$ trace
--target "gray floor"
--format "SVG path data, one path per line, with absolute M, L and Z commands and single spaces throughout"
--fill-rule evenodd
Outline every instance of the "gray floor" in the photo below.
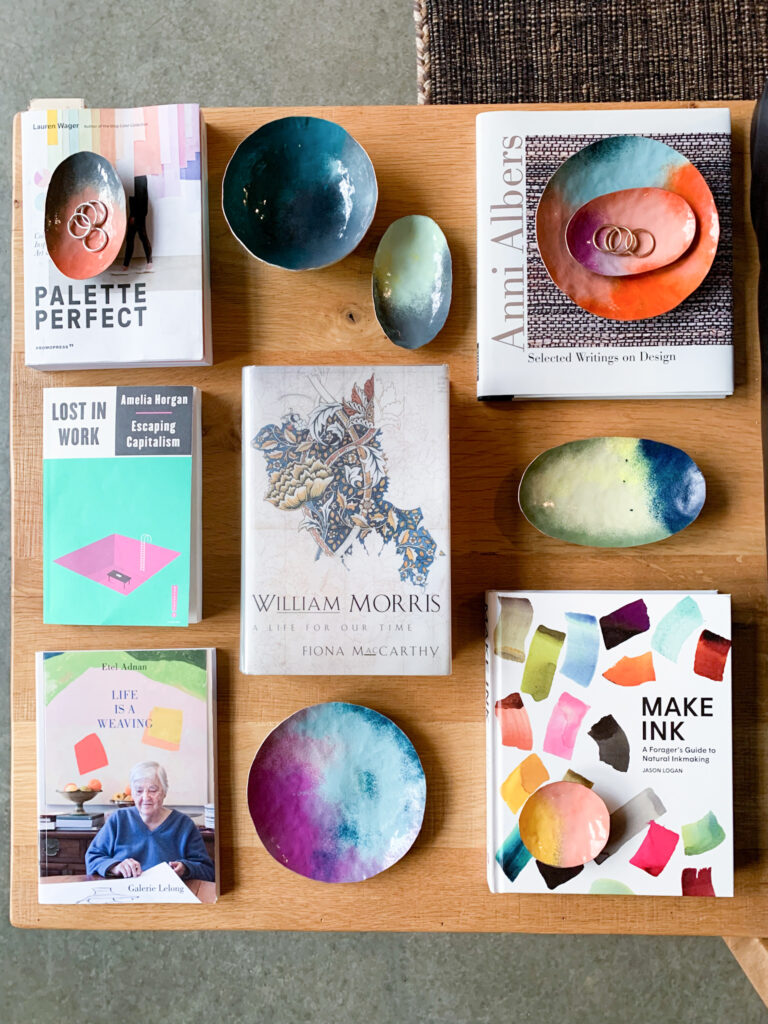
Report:
M 323 1022 L 495 1022 L 663 1024 L 749 1024 L 767 1019 L 764 1007 L 721 940 L 606 937 L 370 935 L 352 936 L 261 934 L 22 932 L 0 920 L 0 1018 L 15 1024 L 52 1021 L 111 1022 L 157 1018 L 171 1024 L 212 1017 L 220 1021 Z M 416 102 L 415 54 L 410 0 L 325 0 L 321 3 L 281 0 L 242 4 L 234 0 L 134 0 L 129 4 L 0 0 L 0 106 L 5 142 L 2 152 L 0 315 L 6 356 L 10 330 L 9 241 L 11 118 L 33 96 L 83 96 L 92 107 L 195 100 L 205 105 L 368 104 Z M 7 437 L 3 436 L 0 518 L 3 525 L 0 595 L 3 630 L 8 623 L 8 514 Z M 0 782 L 0 835 L 8 835 L 8 693 L 0 687 L 0 734 L 4 748 Z M 2 904 L 7 907 L 7 842 L 2 851 Z M 7 645 L 0 647 L 3 677 L 7 677 Z M 2 405 L 7 410 L 7 376 L 2 374 Z

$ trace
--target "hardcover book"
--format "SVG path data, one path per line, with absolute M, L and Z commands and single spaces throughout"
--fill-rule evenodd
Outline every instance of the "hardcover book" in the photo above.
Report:
M 447 366 L 385 367 L 325 367 L 246 367 L 243 372 L 243 408 L 241 669 L 249 674 L 443 675 L 451 671 L 449 452 L 449 386 Z
M 712 592 L 489 592 L 487 603 L 486 689 L 488 882 L 491 892 L 733 896 L 733 821 L 731 741 L 731 640 L 730 597 Z M 583 864 L 566 867 L 536 860 L 523 841 L 520 822 L 528 801 L 547 784 L 564 781 L 588 787 L 605 803 L 607 841 L 598 854 Z M 563 834 L 563 821 L 551 826 Z
M 199 391 L 189 386 L 133 386 L 43 389 L 43 619 L 45 623 L 180 626 L 200 620 L 202 603 L 201 554 L 201 431 Z
M 122 109 L 31 109 L 21 114 L 24 280 L 23 292 L 26 364 L 39 369 L 68 369 L 107 366 L 161 366 L 207 364 L 211 362 L 205 126 L 196 103 Z M 46 194 L 52 174 L 65 159 L 79 152 L 94 152 L 111 162 L 124 188 L 128 218 L 125 240 L 114 263 L 95 278 L 75 281 L 60 272 L 48 254 L 46 243 Z M 82 201 L 95 198 L 82 193 Z
M 722 397 L 733 392 L 731 171 L 729 110 L 688 108 L 675 110 L 496 111 L 478 114 L 476 125 L 477 175 L 477 289 L 478 395 L 479 399 L 530 398 Z M 623 277 L 629 262 L 615 257 L 609 269 L 582 266 L 567 228 L 573 215 L 607 195 L 632 190 L 657 203 L 690 201 L 694 235 L 683 243 L 684 255 L 646 273 L 639 257 L 631 276 Z M 608 206 L 585 242 L 619 256 L 659 254 L 674 239 L 669 215 L 645 222 L 650 210 L 629 206 L 626 223 L 615 225 Z
M 38 798 L 41 829 L 38 899 L 40 903 L 127 904 L 151 902 L 214 902 L 218 892 L 218 850 L 216 829 L 204 819 L 204 808 L 216 802 L 216 658 L 214 649 L 49 652 L 36 654 L 38 755 Z M 53 828 L 41 824 L 55 815 Z

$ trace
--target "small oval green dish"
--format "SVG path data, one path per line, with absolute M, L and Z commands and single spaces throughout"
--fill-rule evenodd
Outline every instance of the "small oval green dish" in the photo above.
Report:
M 254 256 L 265 263 L 295 271 L 322 268 L 342 259 L 356 248 L 372 223 L 378 196 L 376 177 L 370 158 L 360 144 L 339 124 L 320 118 L 291 116 L 270 121 L 242 141 L 230 159 L 222 183 L 222 205 L 225 218 L 234 236 Z
M 650 440 L 626 437 L 600 437 L 569 442 L 541 453 L 525 470 L 519 486 L 518 501 L 524 516 L 538 530 L 551 537 L 582 545 L 601 547 L 626 547 L 643 545 L 667 538 L 691 524 L 701 511 L 706 495 L 705 479 L 696 463 L 680 448 Z
M 450 251 L 444 234 L 435 221 L 424 215 L 410 215 L 394 221 L 384 233 L 375 254 L 372 278 L 372 289 L 375 312 L 383 331 L 392 342 L 407 349 L 416 349 L 430 342 L 444 326 L 449 311 L 452 292 L 452 264 Z

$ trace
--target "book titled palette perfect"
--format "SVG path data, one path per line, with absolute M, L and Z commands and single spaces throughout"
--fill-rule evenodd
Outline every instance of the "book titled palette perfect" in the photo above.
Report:
M 201 534 L 200 394 L 195 387 L 131 386 L 43 389 L 43 619 L 44 623 L 181 626 L 200 620 L 202 607 Z
M 246 367 L 243 372 L 243 407 L 241 669 L 249 674 L 445 675 L 451 671 L 451 651 L 448 367 L 444 366 L 386 367 Z
M 122 109 L 31 109 L 21 114 L 25 352 L 27 365 L 39 369 L 69 369 L 95 367 L 195 365 L 211 363 L 205 126 L 196 103 Z M 97 258 L 96 272 L 74 268 L 74 278 L 60 269 Z
M 726 108 L 642 110 L 494 111 L 477 116 L 477 278 L 478 398 L 528 398 L 723 397 L 733 392 L 731 157 L 730 112 Z
M 486 677 L 488 881 L 492 893 L 560 893 L 727 897 L 733 895 L 733 819 L 731 725 L 731 598 L 712 592 L 488 592 L 487 599 Z
M 40 904 L 120 905 L 215 902 L 218 891 L 218 847 L 213 812 L 216 796 L 216 653 L 214 649 L 182 649 L 174 650 L 92 650 L 36 653 L 38 804 L 41 830 L 38 899 Z

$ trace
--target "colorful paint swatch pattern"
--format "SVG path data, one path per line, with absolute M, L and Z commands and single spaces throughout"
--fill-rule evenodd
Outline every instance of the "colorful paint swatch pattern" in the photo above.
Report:
M 500 610 L 494 634 L 494 650 L 497 655 L 505 659 L 521 663 L 525 661 L 525 640 L 533 620 L 533 609 L 530 600 L 523 598 L 511 598 L 499 598 Z
M 568 612 L 565 617 L 567 624 L 567 641 L 565 661 L 561 669 L 563 675 L 584 687 L 589 685 L 594 675 L 598 660 L 600 645 L 600 637 L 596 616 L 575 612 Z
M 683 868 L 681 878 L 682 896 L 705 897 L 716 897 L 712 881 L 712 867 L 704 867 L 699 869 L 693 868 Z
M 599 620 L 605 646 L 608 650 L 646 631 L 651 627 L 646 604 L 642 598 L 622 606 L 603 616 Z
M 531 794 L 541 785 L 549 780 L 549 774 L 538 755 L 531 754 L 521 762 L 507 778 L 500 788 L 501 795 L 513 814 L 517 814 L 520 809 Z
M 546 699 L 549 694 L 566 633 L 540 625 L 536 630 L 531 642 L 521 684 L 521 691 L 531 695 L 536 702 Z
M 725 832 L 713 812 L 709 811 L 706 815 L 697 821 L 689 824 L 683 825 L 681 829 L 685 855 L 690 856 L 702 854 L 716 848 L 725 840 Z
M 666 813 L 666 808 L 652 788 L 646 788 L 610 814 L 610 832 L 608 841 L 602 852 L 596 858 L 597 862 L 601 863 L 614 854 L 627 842 L 642 831 L 647 824 Z
M 659 825 L 652 820 L 648 827 L 648 831 L 641 845 L 629 862 L 656 878 L 663 870 L 669 861 L 680 838 L 678 833 Z
M 553 867 L 536 860 L 536 866 L 550 891 L 566 883 L 581 873 L 584 869 L 583 865 L 566 868 Z
M 147 745 L 170 751 L 179 750 L 181 741 L 183 718 L 183 711 L 179 709 L 160 707 L 153 707 L 150 713 L 148 723 L 143 733 L 142 742 Z
M 588 734 L 597 744 L 600 761 L 608 764 L 620 772 L 625 772 L 629 769 L 630 757 L 630 751 L 629 742 L 625 733 L 612 715 L 606 715 L 598 721 L 589 729 Z
M 589 893 L 597 895 L 635 895 L 634 891 L 628 886 L 622 882 L 607 878 L 602 878 L 594 880 L 590 887 Z
M 567 759 L 571 759 L 580 725 L 590 706 L 568 693 L 564 692 L 560 697 L 553 710 L 548 724 L 543 745 L 543 751 Z
M 524 750 L 531 750 L 533 745 L 533 739 L 530 721 L 520 693 L 512 693 L 495 704 L 495 715 L 499 723 L 501 734 L 501 743 L 505 746 L 518 748 Z
M 603 673 L 604 677 L 617 685 L 625 687 L 632 687 L 656 680 L 656 676 L 651 652 L 647 652 L 638 656 L 632 657 L 624 657 L 613 666 Z
M 79 775 L 84 775 L 103 767 L 109 764 L 106 752 L 101 740 L 96 733 L 91 733 L 75 744 L 74 748 L 78 771 Z
M 652 643 L 652 649 L 672 661 L 677 661 L 681 648 L 690 635 L 703 624 L 704 619 L 698 604 L 692 597 L 686 596 L 673 607 L 659 622 L 653 634 Z
M 532 858 L 529 852 L 524 845 L 520 836 L 519 827 L 516 825 L 496 853 L 496 859 L 505 875 L 513 883 L 522 870 Z
M 731 641 L 706 629 L 700 635 L 695 655 L 694 666 L 694 673 L 716 681 L 722 681 L 728 656 L 731 646 Z

